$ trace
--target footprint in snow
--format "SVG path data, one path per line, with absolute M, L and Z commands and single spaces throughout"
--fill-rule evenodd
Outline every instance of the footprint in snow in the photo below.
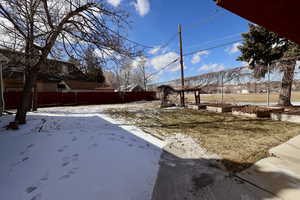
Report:
M 77 137 L 75 135 L 72 139 L 72 143 L 73 142 L 77 141 Z
M 71 177 L 71 175 L 67 174 L 62 176 L 58 179 L 61 180 L 67 179 Z
M 64 167 L 70 164 L 70 162 L 64 162 L 62 165 L 62 167 Z
M 11 164 L 10 167 L 11 167 L 10 171 L 13 171 L 14 168 L 19 165 L 23 162 L 24 162 L 30 159 L 30 157 L 25 157 L 21 159 L 21 160 Z
M 70 164 L 74 161 L 78 161 L 79 159 L 79 155 L 80 154 L 76 153 L 71 156 L 66 156 L 62 158 L 63 164 L 62 162 L 61 166 L 64 167 Z
M 131 141 L 136 142 L 137 142 L 137 140 L 132 138 Z
M 72 157 L 72 161 L 78 161 L 79 159 L 79 154 L 73 154 Z
M 72 155 L 74 157 L 78 157 L 80 155 L 77 153 Z
M 30 199 L 31 200 L 42 200 L 42 193 L 39 193 L 37 194 Z
M 93 144 L 88 147 L 89 150 L 95 148 L 97 148 L 99 145 L 96 143 Z
M 27 145 L 24 151 L 20 152 L 20 155 L 23 155 L 28 152 L 28 150 L 35 146 L 34 144 L 31 144 Z
M 23 162 L 30 159 L 29 157 L 25 157 L 22 159 L 22 163 Z
M 64 145 L 64 146 L 58 149 L 57 151 L 61 153 L 62 151 L 63 153 L 65 149 L 68 148 L 68 145 Z
M 40 179 L 42 181 L 47 181 L 48 179 L 48 174 L 47 174 Z
M 60 177 L 59 180 L 63 180 L 66 179 L 71 178 L 71 176 L 75 175 L 77 170 L 80 168 L 76 167 L 73 167 L 72 170 L 68 171 L 68 173 Z
M 65 150 L 61 148 L 56 151 L 60 152 L 63 152 Z
M 72 175 L 76 174 L 75 170 L 71 170 L 67 173 L 70 175 Z
M 30 186 L 26 188 L 26 191 L 28 194 L 36 190 L 38 188 L 35 186 Z

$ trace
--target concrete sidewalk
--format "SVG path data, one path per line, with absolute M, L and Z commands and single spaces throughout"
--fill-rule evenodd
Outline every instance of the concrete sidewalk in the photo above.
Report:
M 300 197 L 300 135 L 274 148 L 270 149 L 269 153 L 273 156 L 259 161 L 254 165 L 250 168 L 246 170 L 239 174 L 239 176 L 247 180 L 282 199 L 287 200 L 298 200 Z

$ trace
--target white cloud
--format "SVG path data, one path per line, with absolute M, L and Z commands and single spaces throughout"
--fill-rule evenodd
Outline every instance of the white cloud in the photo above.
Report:
M 160 76 L 158 75 L 154 75 L 150 77 L 150 81 L 156 81 L 160 80 Z
M 238 47 L 242 44 L 240 43 L 234 43 L 231 47 L 226 49 L 225 51 L 229 54 L 231 55 L 239 52 L 239 51 Z
M 120 4 L 122 0 L 107 0 L 108 3 L 115 7 L 118 7 Z
M 157 47 L 152 48 L 148 53 L 153 55 L 157 53 L 161 50 L 161 47 L 159 46 L 155 46 Z
M 136 58 L 132 61 L 132 65 L 133 69 L 139 68 L 138 67 L 139 65 L 142 60 L 143 60 L 145 61 L 145 65 L 147 65 L 148 59 L 146 57 L 142 56 Z
M 207 65 L 202 65 L 204 66 L 200 67 L 198 71 L 210 71 L 215 72 L 224 70 L 225 68 L 223 64 L 205 64 Z
M 121 59 L 121 56 L 119 54 L 112 50 L 103 49 L 99 50 L 101 49 L 95 49 L 94 52 L 94 54 L 98 57 L 105 59 L 110 59 L 114 58 L 117 59 Z
M 164 47 L 166 48 L 162 48 L 161 51 L 163 54 L 164 54 L 169 51 L 170 51 L 169 47 Z
M 165 66 L 168 70 L 169 71 L 174 72 L 180 69 L 178 62 L 175 63 L 170 65 L 169 67 L 166 67 L 168 64 L 175 60 L 179 58 L 179 55 L 176 53 L 174 52 L 171 52 L 161 55 L 155 57 L 150 60 L 149 63 L 153 68 L 157 70 L 162 70 Z
M 192 64 L 196 64 L 200 62 L 202 57 L 202 56 L 210 54 L 209 53 L 209 51 L 203 51 L 199 52 L 193 56 L 191 62 Z
M 180 70 L 181 69 L 181 65 L 179 64 L 176 65 L 169 69 L 170 72 L 175 72 Z
M 244 61 L 242 61 L 240 62 L 242 66 L 249 66 L 249 63 Z
M 135 0 L 137 1 L 133 3 L 134 6 L 136 10 L 139 14 L 140 16 L 144 16 L 149 13 L 150 9 L 150 4 L 149 0 Z

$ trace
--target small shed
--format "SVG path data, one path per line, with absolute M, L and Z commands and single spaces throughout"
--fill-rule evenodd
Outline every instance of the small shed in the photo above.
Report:
M 168 85 L 162 85 L 158 87 L 157 86 L 157 90 L 160 92 L 161 103 L 161 107 L 164 108 L 169 107 L 174 104 L 171 104 L 168 97 L 173 93 L 177 92 L 176 91 L 174 88 Z

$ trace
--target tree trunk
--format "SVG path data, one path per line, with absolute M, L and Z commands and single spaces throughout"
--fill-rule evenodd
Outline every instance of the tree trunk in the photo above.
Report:
M 3 66 L 1 64 L 0 67 L 0 115 L 1 117 L 5 108 L 4 107 L 4 100 L 3 96 L 4 90 L 3 81 L 2 70 Z
M 283 106 L 291 106 L 291 95 L 292 87 L 294 76 L 295 65 L 292 65 L 285 68 L 284 71 L 283 77 L 281 85 L 281 90 L 280 92 L 278 105 Z
M 33 89 L 34 91 L 33 92 L 32 107 L 32 111 L 37 111 L 38 107 L 38 103 L 37 105 L 38 101 L 38 95 L 37 84 L 35 80 L 34 88 Z
M 144 80 L 144 90 L 147 91 L 147 82 L 145 77 Z
M 36 72 L 32 72 L 30 73 L 26 73 L 26 78 L 25 83 L 22 94 L 21 99 L 21 101 L 17 111 L 17 113 L 15 117 L 15 121 L 19 123 L 17 124 L 25 124 L 26 122 L 26 116 L 27 112 L 31 109 L 32 103 L 32 90 L 34 85 L 36 81 L 37 74 Z

